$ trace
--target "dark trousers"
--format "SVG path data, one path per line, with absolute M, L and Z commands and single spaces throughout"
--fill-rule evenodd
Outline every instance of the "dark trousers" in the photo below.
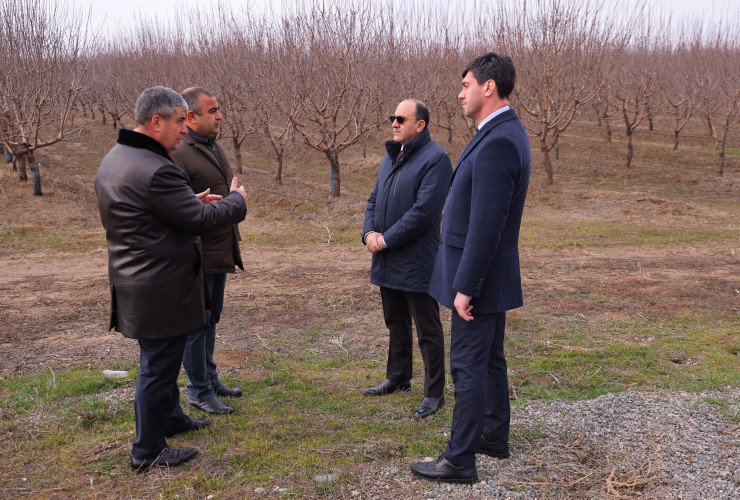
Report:
M 204 401 L 214 396 L 214 388 L 219 381 L 216 365 L 213 358 L 215 348 L 216 326 L 219 321 L 223 309 L 226 273 L 204 274 L 206 292 L 209 297 L 210 309 L 206 310 L 207 321 L 205 326 L 187 335 L 185 350 L 183 358 L 183 364 L 188 377 L 187 387 L 189 400 L 197 400 Z
M 157 457 L 166 446 L 165 433 L 168 428 L 175 428 L 188 418 L 183 412 L 179 402 L 179 391 L 177 384 L 185 343 L 185 335 L 164 339 L 139 339 L 140 351 L 140 364 L 136 384 L 135 402 L 136 438 L 133 445 L 132 456 L 137 459 L 147 459 Z
M 389 346 L 386 378 L 389 380 L 398 383 L 410 380 L 412 376 L 413 343 L 412 318 L 416 326 L 418 341 L 424 364 L 425 377 L 424 384 L 424 397 L 439 397 L 443 395 L 445 373 L 444 360 L 444 336 L 439 314 L 439 306 L 436 300 L 427 294 L 401 291 L 380 287 L 385 324 L 389 330 Z
M 453 308 L 452 318 L 450 362 L 455 394 L 455 404 L 450 437 L 444 456 L 453 464 L 462 467 L 471 467 L 475 465 L 475 454 L 479 446 L 481 435 L 490 441 L 501 443 L 508 442 L 510 418 L 510 410 L 506 361 L 504 353 L 505 312 L 492 314 L 472 313 L 475 319 L 468 322 L 464 321 Z

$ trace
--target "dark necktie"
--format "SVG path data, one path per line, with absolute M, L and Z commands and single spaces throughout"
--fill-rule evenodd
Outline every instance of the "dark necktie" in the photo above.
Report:
M 403 157 L 404 150 L 402 148 L 397 156 L 395 163 L 397 164 Z

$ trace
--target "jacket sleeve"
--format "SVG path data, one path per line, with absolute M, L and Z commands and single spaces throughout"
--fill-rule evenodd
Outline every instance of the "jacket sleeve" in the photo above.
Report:
M 232 193 L 217 202 L 204 205 L 195 195 L 183 171 L 174 164 L 165 164 L 157 170 L 150 180 L 148 198 L 151 212 L 165 222 L 195 235 L 200 235 L 218 227 L 235 224 L 245 219 L 247 207 L 244 199 L 237 193 Z
M 502 232 L 505 228 L 515 183 L 520 173 L 518 166 L 521 162 L 515 144 L 508 139 L 498 138 L 483 145 L 472 160 L 472 184 L 470 216 L 463 252 L 452 286 L 456 291 L 472 297 L 479 297 L 492 261 L 498 250 Z
M 386 245 L 391 249 L 400 247 L 415 239 L 425 232 L 441 213 L 449 190 L 452 171 L 450 159 L 446 154 L 442 153 L 433 157 L 424 171 L 414 204 L 389 228 L 383 234 Z
M 375 217 L 376 201 L 378 190 L 378 186 L 380 182 L 380 175 L 382 172 L 382 165 L 373 190 L 370 195 L 367 201 L 366 210 L 364 216 L 364 220 L 361 238 L 363 244 L 366 244 L 365 236 L 368 232 L 380 230 L 375 225 Z

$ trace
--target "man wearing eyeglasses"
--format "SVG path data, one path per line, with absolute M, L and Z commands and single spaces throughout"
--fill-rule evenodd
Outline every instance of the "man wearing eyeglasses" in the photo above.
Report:
M 220 381 L 213 357 L 215 347 L 216 327 L 223 309 L 226 274 L 235 272 L 235 265 L 244 270 L 239 245 L 240 236 L 237 225 L 231 225 L 206 233 L 201 237 L 203 270 L 208 304 L 207 323 L 204 327 L 188 335 L 183 360 L 188 379 L 188 400 L 190 405 L 208 414 L 230 414 L 234 409 L 221 402 L 216 396 L 226 396 L 241 397 L 242 391 L 238 388 L 230 388 Z M 189 107 L 186 121 L 188 133 L 179 148 L 172 152 L 172 159 L 186 173 L 194 191 L 199 192 L 209 189 L 211 193 L 223 196 L 227 192 L 233 174 L 223 149 L 216 139 L 220 129 L 221 115 L 218 102 L 213 92 L 201 87 L 194 87 L 185 90 L 182 95 Z
M 389 346 L 385 381 L 364 391 L 367 396 L 382 396 L 398 391 L 409 391 L 412 374 L 412 317 L 416 327 L 418 342 L 424 364 L 424 397 L 413 418 L 420 419 L 435 413 L 444 403 L 443 391 L 445 380 L 443 329 L 440 320 L 438 303 L 427 293 L 440 239 L 441 212 L 449 189 L 452 170 L 450 159 L 444 150 L 431 139 L 428 129 L 429 111 L 422 101 L 410 99 L 399 103 L 394 115 L 390 117 L 394 139 L 385 143 L 387 153 L 382 161 L 375 186 L 367 201 L 362 240 L 372 254 L 371 282 L 380 287 L 384 319 L 389 332 Z

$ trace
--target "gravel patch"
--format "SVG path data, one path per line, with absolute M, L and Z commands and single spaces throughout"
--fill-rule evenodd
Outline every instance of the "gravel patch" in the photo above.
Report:
M 482 499 L 597 498 L 691 499 L 740 499 L 740 388 L 729 386 L 726 390 L 697 393 L 677 392 L 629 392 L 609 394 L 591 400 L 538 402 L 512 408 L 511 458 L 503 461 L 480 455 L 477 463 L 480 482 L 472 486 L 434 484 L 413 478 L 409 471 L 409 464 L 379 467 L 365 475 L 347 496 L 358 498 Z

